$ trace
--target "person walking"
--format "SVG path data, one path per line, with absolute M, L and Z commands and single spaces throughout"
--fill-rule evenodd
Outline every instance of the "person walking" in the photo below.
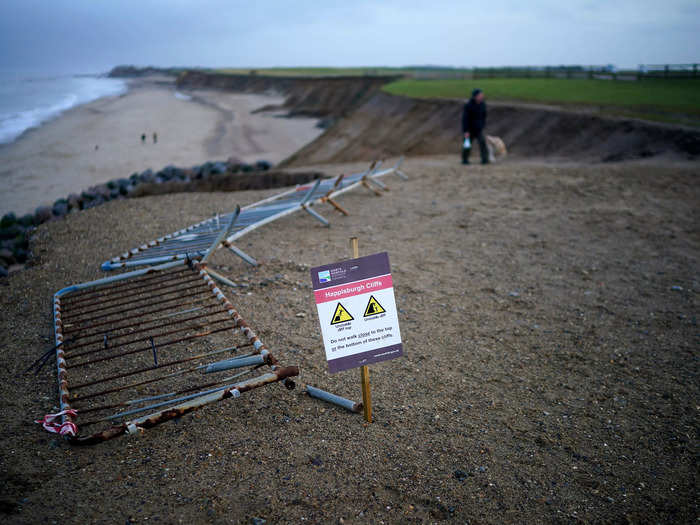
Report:
M 464 140 L 462 152 L 462 164 L 469 164 L 469 156 L 471 151 L 471 147 L 475 140 L 479 142 L 479 146 L 482 164 L 489 164 L 489 155 L 484 133 L 487 114 L 486 104 L 484 100 L 484 95 L 481 89 L 474 89 L 470 99 L 464 106 L 462 117 L 462 128 Z

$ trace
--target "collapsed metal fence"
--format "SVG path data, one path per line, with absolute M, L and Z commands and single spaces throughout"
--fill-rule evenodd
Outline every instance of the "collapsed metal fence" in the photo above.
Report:
M 208 274 L 205 263 L 180 260 L 169 263 L 68 287 L 54 295 L 54 320 L 61 423 L 53 427 L 77 444 L 92 444 L 125 434 L 138 432 L 220 400 L 239 396 L 246 391 L 280 381 L 293 388 L 291 377 L 298 375 L 297 366 L 283 367 L 244 320 Z M 268 372 L 255 373 L 265 366 Z
M 394 166 L 380 171 L 381 162 L 372 164 L 367 171 L 331 179 L 318 180 L 314 183 L 297 187 L 242 208 L 239 214 L 233 212 L 213 217 L 135 248 L 102 264 L 102 269 L 106 271 L 129 267 L 158 264 L 179 259 L 195 259 L 208 254 L 213 240 L 226 230 L 226 238 L 210 249 L 217 249 L 222 245 L 251 265 L 257 265 L 256 260 L 236 246 L 234 242 L 255 229 L 298 211 L 304 210 L 326 226 L 330 223 L 312 207 L 326 202 L 343 214 L 348 214 L 335 200 L 337 196 L 362 185 L 378 194 L 382 190 L 386 190 L 386 185 L 377 179 L 393 172 L 405 180 L 406 176 L 400 168 L 404 158 L 400 158 Z
M 232 243 L 254 229 L 303 209 L 327 227 L 329 222 L 311 207 L 325 202 L 347 216 L 347 211 L 335 200 L 336 196 L 362 185 L 378 195 L 388 187 L 377 179 L 391 173 L 407 178 L 401 170 L 402 158 L 393 166 L 380 172 L 380 163 L 373 163 L 366 171 L 297 187 L 224 215 L 216 216 L 130 251 L 103 264 L 104 270 L 146 265 L 157 265 L 64 288 L 55 294 L 53 303 L 55 347 L 38 360 L 39 369 L 55 350 L 59 389 L 59 412 L 38 421 L 48 430 L 64 435 L 76 444 L 93 444 L 125 434 L 133 434 L 220 400 L 239 397 L 244 392 L 282 380 L 288 389 L 295 386 L 291 378 L 300 374 L 296 366 L 281 366 L 215 283 L 213 279 L 232 285 L 230 281 L 207 267 L 207 261 L 219 247 L 225 246 L 251 265 L 258 263 Z M 357 412 L 362 405 L 307 385 L 307 394 Z

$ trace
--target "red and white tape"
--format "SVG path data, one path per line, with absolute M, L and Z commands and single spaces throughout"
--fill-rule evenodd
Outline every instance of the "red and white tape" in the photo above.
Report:
M 46 414 L 42 420 L 35 420 L 35 423 L 40 424 L 49 432 L 64 435 L 77 436 L 77 427 L 72 421 L 65 421 L 64 423 L 60 423 L 60 418 L 65 415 L 73 417 L 77 417 L 77 411 L 72 409 L 67 410 L 54 414 Z

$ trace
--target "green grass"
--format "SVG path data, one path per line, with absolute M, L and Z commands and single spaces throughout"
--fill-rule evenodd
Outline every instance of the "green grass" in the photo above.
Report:
M 490 78 L 471 80 L 421 80 L 403 79 L 384 86 L 385 91 L 392 94 L 423 98 L 467 98 L 474 87 L 483 89 L 488 99 L 502 101 L 514 101 L 563 105 L 599 107 L 613 114 L 695 125 L 700 125 L 700 80 L 662 79 L 653 79 L 638 81 L 626 81 L 567 79 Z
M 439 68 L 401 67 L 383 67 L 349 67 L 345 68 L 323 67 L 304 67 L 282 68 L 224 68 L 212 70 L 213 72 L 227 74 L 250 74 L 252 70 L 257 74 L 263 76 L 362 76 L 367 75 L 371 76 L 388 75 L 410 75 L 418 72 L 429 71 L 433 72 L 446 71 L 451 73 L 467 71 L 446 68 L 444 69 Z

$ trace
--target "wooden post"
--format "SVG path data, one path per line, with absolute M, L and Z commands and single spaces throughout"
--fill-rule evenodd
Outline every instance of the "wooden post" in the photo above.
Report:
M 369 375 L 369 367 L 366 365 L 360 367 L 361 373 L 361 380 L 363 404 L 363 410 L 365 419 L 368 423 L 372 423 L 372 416 L 371 393 Z M 350 240 L 351 249 L 353 254 L 353 258 L 359 258 L 359 252 L 358 237 L 351 237 Z

